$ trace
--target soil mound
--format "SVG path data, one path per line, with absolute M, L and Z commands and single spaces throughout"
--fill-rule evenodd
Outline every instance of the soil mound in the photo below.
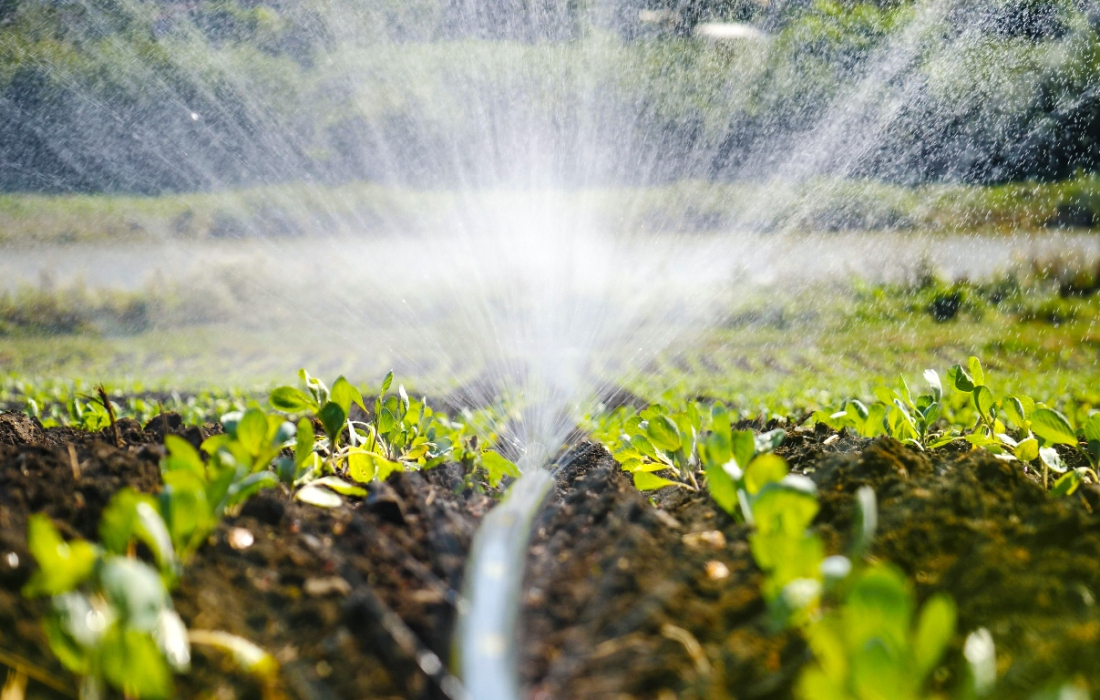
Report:
M 649 498 L 637 492 L 603 448 L 591 447 L 562 473 L 556 500 L 544 511 L 530 555 L 523 670 L 537 697 L 738 698 L 790 698 L 798 670 L 810 657 L 797 635 L 770 631 L 747 538 L 750 531 L 716 508 L 706 495 L 668 488 Z M 872 441 L 822 430 L 810 433 L 792 432 L 779 452 L 818 484 L 821 510 L 815 523 L 831 553 L 843 553 L 849 545 L 856 491 L 865 484 L 876 490 L 880 526 L 871 554 L 899 565 L 914 581 L 921 600 L 939 590 L 951 594 L 959 606 L 959 638 L 983 625 L 991 631 L 998 649 L 999 698 L 1024 698 L 1053 682 L 1077 680 L 1093 691 L 1100 689 L 1100 665 L 1095 661 L 1100 634 L 1100 519 L 1091 512 L 1100 505 L 1097 489 L 1085 489 L 1070 499 L 1056 499 L 1043 492 L 1036 475 L 984 453 L 947 450 L 924 453 L 887 438 Z M 961 649 L 955 648 L 934 681 L 941 690 L 952 691 L 961 680 Z
M 475 526 L 493 502 L 486 496 L 464 489 L 461 469 L 453 464 L 421 473 L 397 473 L 384 484 L 373 484 L 367 497 L 329 511 L 299 504 L 282 491 L 270 490 L 253 497 L 235 517 L 226 518 L 189 565 L 172 599 L 189 628 L 221 630 L 245 637 L 271 652 L 281 662 L 281 683 L 274 695 L 300 698 L 439 697 L 438 689 L 417 665 L 429 651 L 446 663 L 462 570 Z M 70 676 L 53 660 L 37 622 L 47 602 L 25 600 L 19 592 L 34 567 L 25 545 L 27 516 L 39 511 L 51 516 L 66 536 L 95 539 L 100 515 L 113 493 L 126 485 L 151 494 L 160 490 L 159 464 L 165 432 L 181 435 L 196 445 L 218 428 L 183 428 L 177 415 L 160 416 L 144 427 L 132 421 L 118 421 L 123 447 L 115 447 L 113 431 L 91 434 L 64 428 L 44 430 L 19 414 L 3 414 L 0 433 L 0 650 L 23 658 L 72 691 Z M 223 658 L 196 647 L 192 673 L 176 678 L 179 697 L 259 698 L 263 691 L 249 678 L 233 670 Z M 28 697 L 57 697 L 45 685 L 32 681 Z

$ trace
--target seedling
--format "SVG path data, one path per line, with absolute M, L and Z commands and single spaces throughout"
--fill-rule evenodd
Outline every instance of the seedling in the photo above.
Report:
M 496 452 L 478 450 L 476 436 L 465 436 L 462 424 L 453 423 L 428 407 L 426 399 L 412 400 L 402 385 L 395 394 L 387 394 L 393 382 L 393 372 L 387 373 L 370 412 L 360 391 L 340 376 L 330 388 L 303 369 L 299 374 L 306 390 L 285 386 L 272 391 L 269 402 L 277 411 L 304 416 L 299 422 L 294 461 L 281 461 L 280 472 L 288 484 L 302 487 L 297 498 L 321 506 L 340 505 L 339 496 L 322 492 L 322 485 L 342 495 L 355 495 L 357 488 L 338 479 L 345 475 L 358 482 L 383 481 L 395 471 L 434 468 L 450 457 L 466 464 L 470 470 L 484 468 L 491 486 L 497 487 L 505 476 L 519 477 L 517 466 Z M 315 419 L 323 428 L 323 437 L 314 441 L 310 418 Z M 367 419 L 354 421 L 351 417 L 352 406 L 358 406 Z M 327 479 L 323 484 L 315 481 L 322 477 Z
M 915 605 L 913 591 L 904 576 L 890 565 L 878 564 L 869 567 L 855 576 L 841 606 L 806 628 L 805 633 L 816 660 L 800 674 L 796 689 L 797 696 L 806 700 L 839 699 L 868 700 L 882 698 L 909 700 L 932 697 L 926 690 L 927 680 L 939 663 L 956 629 L 956 612 L 954 602 L 946 595 L 935 595 L 925 603 L 914 622 Z
M 82 540 L 65 542 L 47 516 L 33 515 L 28 522 L 28 546 L 39 567 L 22 592 L 28 597 L 51 596 L 51 607 L 43 626 L 51 649 L 64 666 L 81 677 L 81 698 L 102 698 L 105 683 L 134 698 L 166 698 L 172 694 L 172 672 L 187 671 L 190 661 L 190 649 L 185 626 L 172 606 L 166 583 L 177 579 L 178 566 L 165 525 L 149 497 L 124 489 L 109 503 L 100 526 L 102 543 L 101 547 Z M 158 570 L 133 557 L 135 540 L 148 545 L 158 563 Z

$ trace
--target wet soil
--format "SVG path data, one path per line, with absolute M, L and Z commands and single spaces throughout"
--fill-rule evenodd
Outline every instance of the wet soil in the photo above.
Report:
M 446 664 L 463 565 L 475 526 L 493 502 L 487 496 L 464 488 L 461 469 L 453 464 L 422 473 L 396 474 L 369 494 L 330 511 L 302 505 L 273 489 L 252 498 L 236 516 L 226 518 L 188 566 L 173 599 L 188 628 L 219 630 L 242 636 L 270 651 L 282 665 L 276 685 L 262 688 L 219 655 L 196 647 L 192 673 L 177 677 L 177 695 L 188 698 L 442 698 L 437 681 L 423 672 L 429 651 Z M 182 435 L 196 445 L 217 427 L 183 429 L 177 415 L 160 416 L 144 427 L 132 421 L 119 421 L 121 448 L 109 429 L 95 435 L 62 428 L 46 430 L 21 414 L 1 414 L 0 419 L 0 663 L 25 662 L 48 682 L 31 681 L 27 697 L 73 696 L 73 679 L 52 659 L 37 622 L 46 602 L 24 600 L 19 591 L 34 567 L 25 545 L 26 517 L 40 511 L 51 516 L 66 536 L 95 539 L 101 512 L 114 492 L 126 485 L 151 494 L 160 488 L 159 465 L 165 431 Z M 254 544 L 240 549 L 239 529 L 247 530 Z
M 811 655 L 797 632 L 771 630 L 748 544 L 749 529 L 716 508 L 705 494 L 679 489 L 640 494 L 603 447 L 584 443 L 565 460 L 553 494 L 537 518 L 527 564 L 520 643 L 521 671 L 531 698 L 791 698 L 794 680 Z M 332 512 L 300 505 L 278 490 L 262 493 L 222 524 L 189 565 L 173 599 L 191 628 L 224 630 L 255 641 L 276 656 L 282 665 L 277 688 L 261 688 L 217 655 L 197 649 L 193 673 L 177 678 L 178 696 L 190 698 L 441 698 L 437 682 L 422 672 L 426 651 L 446 664 L 463 565 L 475 527 L 493 501 L 464 487 L 460 469 L 455 465 L 422 473 L 400 474 Z M 1100 691 L 1100 488 L 1086 487 L 1067 500 L 1045 495 L 1037 475 L 984 454 L 949 448 L 928 455 L 888 439 L 867 440 L 823 430 L 791 430 L 779 452 L 818 484 L 821 507 L 815 526 L 833 554 L 848 548 L 857 489 L 866 484 L 876 490 L 880 524 L 871 555 L 902 567 L 921 599 L 944 590 L 958 602 L 960 635 L 934 679 L 935 688 L 951 695 L 962 679 L 960 640 L 972 629 L 988 627 L 998 646 L 999 698 L 1024 698 L 1055 681 L 1072 680 Z M 164 433 L 177 433 L 196 444 L 218 427 L 182 428 L 177 415 L 159 417 L 146 426 L 120 420 L 121 448 L 114 434 L 42 428 L 26 416 L 0 414 L 0 663 L 23 658 L 51 683 L 31 682 L 32 699 L 72 695 L 73 680 L 52 660 L 36 622 L 45 603 L 24 600 L 19 593 L 33 566 L 24 546 L 27 515 L 46 511 L 69 537 L 95 538 L 100 511 L 122 485 L 156 493 Z M 235 529 L 246 529 L 255 542 L 244 550 L 233 547 Z
M 793 681 L 810 654 L 796 633 L 771 631 L 759 590 L 761 578 L 748 549 L 748 529 L 714 507 L 705 495 L 669 488 L 649 496 L 638 493 L 602 446 L 589 446 L 559 477 L 558 490 L 538 521 L 528 563 L 522 671 L 536 698 L 791 698 Z M 790 433 L 780 453 L 818 484 L 822 508 L 815 523 L 831 553 L 843 553 L 849 545 L 856 491 L 865 484 L 875 489 L 879 506 L 879 529 L 871 555 L 898 565 L 913 581 L 920 600 L 939 590 L 950 593 L 958 604 L 960 636 L 932 681 L 937 689 L 952 693 L 962 681 L 961 638 L 979 626 L 990 629 L 998 652 L 998 698 L 1024 698 L 1054 682 L 1075 681 L 1096 692 L 1100 687 L 1100 516 L 1100 490 L 1089 486 L 1068 499 L 1055 499 L 1044 493 L 1037 475 L 984 453 L 944 449 L 928 455 L 887 438 L 871 441 L 821 430 Z

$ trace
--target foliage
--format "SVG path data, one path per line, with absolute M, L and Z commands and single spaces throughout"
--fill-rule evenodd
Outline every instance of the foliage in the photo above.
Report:
M 519 477 L 517 466 L 493 450 L 480 450 L 477 434 L 468 434 L 466 424 L 454 422 L 429 407 L 426 398 L 416 401 L 410 398 L 403 385 L 399 385 L 396 394 L 387 394 L 393 382 L 393 372 L 387 374 L 369 412 L 362 393 L 342 376 L 329 387 L 303 369 L 298 373 L 304 389 L 287 386 L 276 388 L 268 398 L 275 410 L 302 417 L 298 424 L 299 435 L 293 460 L 285 457 L 278 468 L 286 484 L 301 487 L 296 497 L 321 506 L 339 505 L 341 499 L 319 491 L 321 485 L 344 495 L 358 494 L 360 490 L 340 480 L 345 476 L 357 482 L 384 481 L 392 472 L 434 468 L 449 459 L 462 463 L 470 473 L 483 469 L 490 487 L 498 487 L 505 476 Z M 312 422 L 319 424 L 321 431 L 315 442 Z M 363 418 L 353 418 L 353 407 L 357 407 Z
M 28 522 L 28 546 L 39 567 L 23 591 L 26 596 L 51 595 L 51 608 L 43 624 L 50 647 L 65 667 L 82 677 L 82 697 L 100 697 L 103 682 L 134 698 L 166 698 L 172 694 L 171 673 L 187 671 L 191 659 L 187 630 L 172 606 L 167 589 L 180 573 L 166 525 L 150 498 L 125 489 L 116 494 L 104 512 L 100 527 L 101 545 L 97 546 L 82 540 L 64 541 L 47 516 L 33 515 Z M 134 544 L 139 541 L 148 546 L 158 563 L 157 569 L 133 556 Z
M 841 605 L 807 628 L 806 635 L 816 660 L 800 674 L 796 691 L 799 698 L 828 700 L 867 700 L 885 697 L 904 699 L 931 698 L 925 686 L 955 634 L 956 614 L 954 602 L 944 594 L 933 595 L 917 612 L 911 585 L 898 570 L 888 564 L 875 564 L 853 575 Z

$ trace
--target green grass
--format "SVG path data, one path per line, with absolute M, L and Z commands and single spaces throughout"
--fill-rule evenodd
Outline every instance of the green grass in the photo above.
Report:
M 721 324 L 682 341 L 642 367 L 623 367 L 611 353 L 594 358 L 593 365 L 603 378 L 648 399 L 706 396 L 727 401 L 742 416 L 803 415 L 849 398 L 872 399 L 875 385 L 894 382 L 900 373 L 916 384 L 925 369 L 945 370 L 973 354 L 981 357 L 999 394 L 1027 394 L 1077 413 L 1100 405 L 1100 309 L 1096 295 L 1062 295 L 1057 280 L 1025 279 L 1016 292 L 992 294 L 997 284 L 949 286 L 934 280 L 911 286 L 822 285 L 784 294 L 771 290 L 744 297 Z M 0 345 L 0 371 L 7 375 L 0 389 L 0 407 L 19 408 L 39 389 L 38 402 L 65 401 L 101 382 L 120 395 L 190 396 L 203 392 L 261 397 L 274 386 L 290 382 L 301 366 L 320 376 L 344 375 L 363 386 L 379 380 L 391 366 L 413 394 L 459 384 L 478 374 L 480 367 L 450 363 L 420 348 L 413 334 L 408 342 L 390 340 L 392 348 L 349 342 L 338 329 L 305 333 L 283 327 L 258 328 L 224 323 L 154 328 L 128 336 L 58 334 L 9 336 Z M 937 321 L 929 310 L 929 299 L 960 288 L 968 299 L 951 321 Z

